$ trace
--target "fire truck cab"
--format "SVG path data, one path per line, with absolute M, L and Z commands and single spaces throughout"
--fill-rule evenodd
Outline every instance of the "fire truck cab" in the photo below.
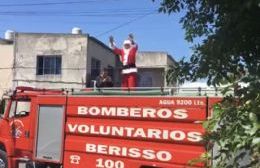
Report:
M 34 148 L 36 144 L 35 140 L 37 129 L 36 131 L 37 115 L 37 96 L 42 95 L 57 95 L 61 96 L 63 92 L 56 90 L 35 89 L 28 87 L 17 87 L 17 88 L 12 95 L 2 100 L 1 105 L 0 128 L 0 168 L 17 168 L 19 163 L 25 163 L 28 168 L 33 166 L 37 162 L 32 162 L 35 158 L 34 154 L 38 149 Z M 36 167 L 42 167 L 46 164 L 36 164 Z M 56 167 L 52 163 L 50 165 Z
M 52 90 L 38 89 L 27 87 L 17 87 L 11 96 L 2 100 L 1 106 L 2 112 L 0 118 L 0 168 L 18 168 L 21 163 L 25 164 L 27 168 L 44 168 L 49 167 L 54 168 L 58 167 L 71 168 L 164 168 L 202 167 L 206 165 L 200 162 L 190 165 L 190 160 L 199 158 L 203 153 L 207 152 L 206 145 L 201 139 L 205 131 L 200 122 L 207 119 L 209 108 L 209 101 L 212 104 L 220 100 L 219 98 L 209 100 L 206 96 L 183 97 L 175 96 L 167 96 L 162 89 L 153 92 L 147 91 L 143 92 L 127 91 L 97 91 L 85 90 L 79 93 L 73 92 L 70 94 L 62 90 Z

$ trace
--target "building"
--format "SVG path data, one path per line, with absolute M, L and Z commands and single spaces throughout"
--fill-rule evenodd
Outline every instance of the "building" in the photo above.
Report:
M 74 34 L 48 33 L 13 33 L 12 39 L 2 40 L 0 45 L 1 55 L 3 61 L 0 66 L 2 69 L 0 73 L 5 74 L 0 76 L 0 86 L 3 88 L 14 88 L 17 86 L 28 86 L 44 88 L 84 88 L 93 85 L 92 81 L 98 76 L 102 68 L 108 68 L 115 82 L 115 85 L 119 85 L 119 73 L 115 67 L 116 63 L 118 59 L 113 53 L 111 49 L 97 39 L 86 34 L 78 33 Z
M 87 34 L 82 34 L 81 29 L 73 29 L 71 33 L 24 33 L 7 31 L 5 39 L 0 39 L 0 54 L 1 58 L 0 67 L 0 96 L 5 91 L 16 87 L 17 86 L 28 86 L 42 88 L 79 88 L 92 87 L 94 83 L 93 82 L 100 72 L 104 67 L 108 68 L 112 77 L 115 86 L 120 86 L 121 80 L 119 57 L 115 56 L 112 50 L 106 45 L 97 39 Z M 166 84 L 165 73 L 169 67 L 174 66 L 175 62 L 172 57 L 165 52 L 138 52 L 136 63 L 138 68 L 138 87 L 161 87 L 170 86 Z
M 0 59 L 1 57 L 0 66 L 0 99 L 4 92 L 10 89 L 12 85 L 12 80 L 13 76 L 12 72 L 13 62 L 13 49 L 14 51 L 13 43 L 12 41 L 4 39 L 0 39 Z
M 166 87 L 175 86 L 175 83 L 173 83 L 167 84 L 166 79 L 166 73 L 168 69 L 174 66 L 176 62 L 175 61 L 168 53 L 164 52 L 152 52 L 148 51 L 150 52 L 140 52 L 138 53 L 136 62 L 138 69 L 138 86 L 141 87 Z

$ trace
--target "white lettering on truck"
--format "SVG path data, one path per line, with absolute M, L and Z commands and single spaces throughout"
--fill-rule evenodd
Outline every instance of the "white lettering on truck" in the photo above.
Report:
M 86 152 L 91 153 L 103 154 L 108 155 L 117 156 L 121 156 L 135 158 L 142 158 L 148 160 L 157 160 L 165 162 L 169 161 L 172 159 L 172 155 L 169 151 L 165 151 L 161 150 L 162 151 L 157 151 L 150 149 L 146 149 L 132 148 L 106 145 L 98 144 L 88 144 L 87 142 L 86 147 Z
M 166 108 L 154 109 L 156 108 L 137 108 L 129 107 L 131 108 L 123 107 L 98 107 L 94 106 L 90 107 L 82 106 L 78 106 L 78 115 L 82 115 L 99 116 L 108 116 L 127 117 L 146 118 L 155 118 L 168 119 L 172 118 L 179 119 L 185 119 L 188 117 L 187 110 L 185 109 L 177 109 L 173 110 Z
M 189 131 L 185 132 L 180 130 L 166 130 L 162 129 L 146 128 L 148 129 L 141 128 L 113 126 L 97 125 L 76 124 L 72 124 L 68 123 L 68 129 L 70 133 L 76 133 L 97 135 L 109 136 L 107 135 L 114 136 L 124 137 L 137 138 L 145 138 L 163 140 L 184 141 L 184 140 L 192 142 L 200 142 L 202 139 L 202 133 L 193 131 Z

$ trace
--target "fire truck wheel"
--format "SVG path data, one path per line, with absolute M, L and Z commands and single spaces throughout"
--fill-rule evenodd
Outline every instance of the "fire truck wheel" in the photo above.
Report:
M 8 164 L 7 159 L 6 152 L 5 152 L 1 150 L 0 151 L 0 168 L 8 168 Z

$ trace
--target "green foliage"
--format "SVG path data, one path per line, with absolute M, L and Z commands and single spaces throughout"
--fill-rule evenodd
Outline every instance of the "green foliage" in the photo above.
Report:
M 204 127 L 208 129 L 209 133 L 205 136 L 205 140 L 213 144 L 217 144 L 220 152 L 215 158 L 218 162 L 216 166 L 219 167 L 228 167 L 230 164 L 234 167 L 240 167 L 238 160 L 246 156 L 246 152 L 251 156 L 251 163 L 248 163 L 247 167 L 253 166 L 258 167 L 260 166 L 259 162 L 260 136 L 260 127 L 259 118 L 260 106 L 260 96 L 259 92 L 255 92 L 256 94 L 251 97 L 244 103 L 245 99 L 239 99 L 232 96 L 225 97 L 222 103 L 214 106 L 214 113 L 213 118 L 208 121 L 204 123 Z M 248 88 L 243 91 L 247 92 Z M 246 95 L 242 92 L 243 96 Z M 247 151 L 244 151 L 245 148 Z
M 216 86 L 226 84 L 230 85 L 224 90 L 235 89 L 235 96 L 226 96 L 221 104 L 214 107 L 214 117 L 203 125 L 207 128 L 209 134 L 205 136 L 205 140 L 218 145 L 220 153 L 214 158 L 217 162 L 217 167 L 241 167 L 238 161 L 247 154 L 243 151 L 246 149 L 251 160 L 246 167 L 260 167 L 260 138 L 260 129 L 259 125 L 260 119 L 260 36 L 260 0 L 161 0 L 161 5 L 158 11 L 169 14 L 183 11 L 185 15 L 181 18 L 180 22 L 185 30 L 186 40 L 192 42 L 197 38 L 204 39 L 202 42 L 193 46 L 193 53 L 188 61 L 184 58 L 180 60 L 175 68 L 169 70 L 167 76 L 167 81 L 173 81 L 177 80 L 181 83 L 187 81 L 195 81 L 199 79 L 207 79 L 207 84 Z M 239 86 L 242 83 L 247 85 L 243 87 Z

